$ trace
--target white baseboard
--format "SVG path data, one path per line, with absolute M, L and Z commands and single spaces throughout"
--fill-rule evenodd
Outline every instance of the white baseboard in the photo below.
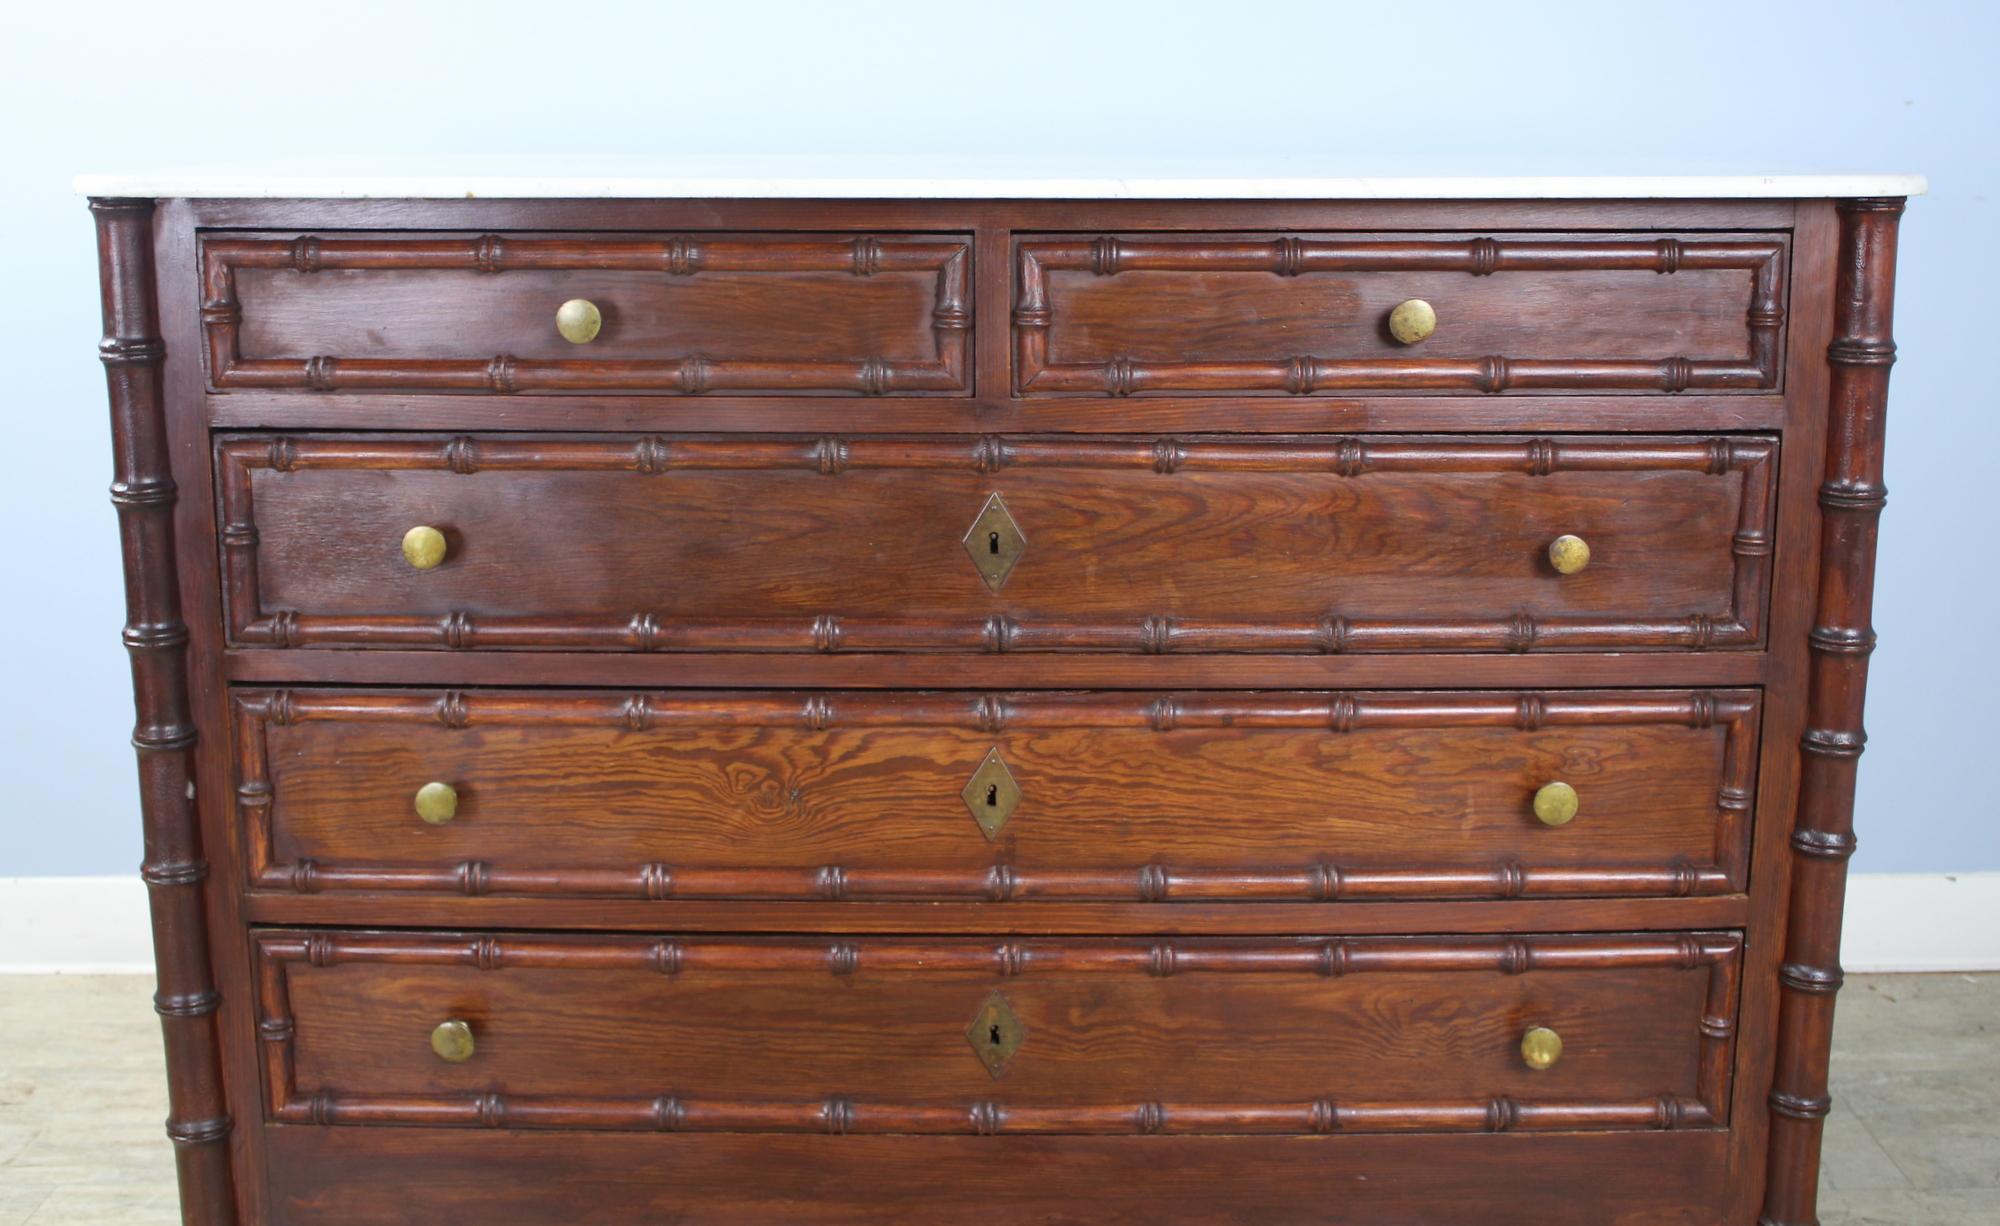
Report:
M 2000 872 L 1961 874 L 1860 874 L 1850 879 L 1842 960 L 1849 972 L 1919 972 L 2000 970 Z M 0 877 L 0 973 L 150 973 L 153 967 L 145 886 L 135 877 Z
M 1849 879 L 1841 956 L 1844 969 L 1853 973 L 2000 970 L 2000 871 L 1962 874 L 1856 874 Z
M 64 973 L 73 974 L 152 973 L 150 917 L 146 887 L 136 875 L 107 877 L 0 877 L 0 973 Z

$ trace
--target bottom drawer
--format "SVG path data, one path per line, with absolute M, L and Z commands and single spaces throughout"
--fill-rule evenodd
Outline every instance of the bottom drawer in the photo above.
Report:
M 1760 1140 L 1738 1130 L 1443 1135 L 1275 1136 L 937 1136 L 685 1135 L 289 1127 L 262 1128 L 268 1226 L 409 1226 L 413 1223 L 503 1226 L 1086 1226 L 1743 1226 L 1756 1222 L 1761 1180 L 1742 1174 L 1761 1158 Z
M 1725 1125 L 1742 942 L 1732 933 L 1490 937 L 1175 939 L 757 938 L 265 931 L 256 936 L 268 1116 L 278 1122 L 605 1130 L 939 1134 L 1274 1134 L 1707 1128 Z

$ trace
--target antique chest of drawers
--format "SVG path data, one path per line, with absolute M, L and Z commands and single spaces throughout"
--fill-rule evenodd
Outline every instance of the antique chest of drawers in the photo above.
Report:
M 1361 1223 L 1808 1226 L 1814 1202 L 1869 627 L 1898 216 L 1920 179 L 1458 185 L 1447 197 L 1334 183 L 1206 185 L 1208 200 L 1057 198 L 792 184 L 783 200 L 688 184 L 572 184 L 553 198 L 359 185 L 348 198 L 131 181 L 86 183 L 97 222 L 147 849 L 184 1214 L 188 1223 Z

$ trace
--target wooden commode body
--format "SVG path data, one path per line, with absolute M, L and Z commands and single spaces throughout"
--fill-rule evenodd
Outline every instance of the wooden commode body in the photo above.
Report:
M 1345 198 L 1337 186 L 1211 188 L 1206 199 L 977 198 L 800 187 L 786 200 L 626 183 L 549 198 L 408 198 L 378 185 L 338 199 L 95 182 L 148 853 L 185 1217 L 190 1224 L 1095 1222 L 1810 1226 L 1867 655 L 1897 220 L 1915 179 L 1842 183 Z

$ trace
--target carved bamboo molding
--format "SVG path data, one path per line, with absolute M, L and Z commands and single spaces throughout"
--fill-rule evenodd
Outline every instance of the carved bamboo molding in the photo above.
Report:
M 213 238 L 202 244 L 203 300 L 201 314 L 211 386 L 218 390 L 291 389 L 330 392 L 636 392 L 657 394 L 846 392 L 863 395 L 970 392 L 971 369 L 970 247 L 965 239 L 768 237 L 524 238 L 489 234 L 465 238 Z M 244 359 L 240 352 L 242 310 L 235 274 L 245 268 L 288 271 L 304 276 L 332 270 L 457 270 L 499 275 L 515 270 L 638 271 L 685 278 L 710 273 L 764 274 L 845 273 L 864 278 L 887 272 L 933 272 L 936 284 L 931 317 L 936 356 L 927 362 L 865 358 L 850 361 L 794 360 L 697 355 L 642 359 L 527 359 L 506 355 L 459 358 L 368 358 L 323 354 Z
M 1866 739 L 1862 721 L 1869 657 L 1875 643 L 1871 614 L 1879 518 L 1886 501 L 1883 470 L 1888 382 L 1893 361 L 1892 304 L 1898 227 L 1903 199 L 1842 200 L 1837 207 L 1840 237 L 1834 298 L 1834 337 L 1829 347 L 1828 434 L 1821 487 L 1819 579 L 1810 646 L 1806 728 L 1801 741 L 1801 774 L 1791 846 L 1792 862 L 1773 1084 L 1767 1101 L 1770 1113 L 1769 1169 L 1762 1226 L 1816 1226 L 1817 1178 L 1824 1121 L 1831 1108 L 1827 1078 L 1835 998 L 1844 978 L 1838 962 L 1848 861 L 1855 849 L 1853 813 L 1857 767 Z
M 117 510 L 126 583 L 127 617 L 123 638 L 130 656 L 137 721 L 131 740 L 137 755 L 145 853 L 141 873 L 149 892 L 157 979 L 156 1003 L 166 1046 L 169 1104 L 166 1130 L 174 1145 L 184 1219 L 188 1226 L 233 1226 L 237 1219 L 229 1144 L 233 1126 L 225 1097 L 217 1014 L 222 1002 L 212 973 L 205 891 L 209 878 L 193 788 L 196 732 L 190 708 L 186 650 L 190 635 L 182 616 L 174 528 L 178 491 L 171 475 L 152 244 L 153 203 L 139 200 L 93 199 L 105 335 L 99 349 L 108 381 L 115 471 L 110 497 Z
M 1377 938 L 1356 937 L 1247 941 L 876 939 L 775 938 L 758 940 L 277 932 L 255 938 L 267 1118 L 287 1123 L 630 1131 L 945 1134 L 1195 1135 L 1678 1129 L 1726 1127 L 1742 945 L 1739 936 L 1721 933 L 1611 936 Z M 349 964 L 472 967 L 495 974 L 518 968 L 684 976 L 716 971 L 835 976 L 983 972 L 1005 980 L 1028 976 L 1138 974 L 1153 976 L 1288 973 L 1330 977 L 1413 969 L 1429 974 L 1559 974 L 1571 970 L 1656 969 L 1708 973 L 1705 1001 L 1696 1035 L 1696 1093 L 1622 1101 L 1484 1099 L 1350 1104 L 1328 1096 L 1288 1103 L 1088 1103 L 1024 1107 L 989 1098 L 944 1105 L 837 1096 L 805 1100 L 726 1100 L 641 1092 L 620 1096 L 529 1096 L 492 1089 L 460 1094 L 390 1094 L 297 1084 L 296 1051 L 299 1022 L 290 1005 L 290 977 L 299 970 Z
M 1668 238 L 1597 240 L 1475 237 L 1468 239 L 1356 239 L 1097 236 L 1088 238 L 1021 241 L 1017 246 L 1014 312 L 1015 388 L 1018 395 L 1079 394 L 1126 396 L 1156 392 L 1217 395 L 1276 392 L 1299 395 L 1380 390 L 1477 391 L 1767 391 L 1779 387 L 1787 248 L 1782 241 Z M 1058 363 L 1049 359 L 1051 330 L 1059 324 L 1047 285 L 1050 271 L 1081 271 L 1107 277 L 1135 271 L 1266 273 L 1281 276 L 1375 272 L 1457 271 L 1478 277 L 1504 271 L 1649 271 L 1663 275 L 1693 269 L 1748 271 L 1753 287 L 1745 312 L 1748 358 L 1715 359 L 1677 355 L 1636 359 L 1430 358 L 1412 355 L 1372 358 L 1283 355 L 1237 360 Z
M 284 435 L 225 437 L 218 445 L 224 600 L 231 642 L 253 646 L 689 652 L 1242 652 L 1293 653 L 1745 648 L 1762 643 L 1773 539 L 1777 442 L 1767 436 L 1641 439 L 1497 439 L 1304 436 L 1252 441 L 1214 437 L 1050 438 L 1032 436 L 795 438 L 601 435 L 577 438 L 460 435 L 447 438 Z M 1003 613 L 954 621 L 880 617 L 672 618 L 643 609 L 616 615 L 338 614 L 263 607 L 257 579 L 258 533 L 251 482 L 253 471 L 445 471 L 467 476 L 510 471 L 623 473 L 646 478 L 700 470 L 809 470 L 832 476 L 859 469 L 962 470 L 985 472 L 1027 467 L 1180 472 L 1317 472 L 1348 480 L 1375 473 L 1699 472 L 1744 482 L 1738 522 L 1728 544 L 1733 567 L 1729 610 L 1644 619 L 1585 615 L 1539 616 L 1517 611 L 1470 619 L 1383 618 L 1334 611 L 1313 622 L 1184 621 L 1163 614 L 1121 619 L 1016 619 Z
M 1716 895 L 1744 888 L 1760 706 L 1755 691 L 1440 693 L 1436 692 L 1100 694 L 834 692 L 804 696 L 773 693 L 240 690 L 233 697 L 237 763 L 236 801 L 251 886 L 288 892 L 393 891 L 463 895 L 854 901 L 949 898 L 996 902 L 1101 900 L 1171 902 Z M 438 724 L 451 729 L 594 726 L 668 736 L 681 729 L 753 726 L 820 731 L 835 727 L 971 728 L 991 732 L 1069 727 L 1174 729 L 1314 729 L 1339 734 L 1365 729 L 1495 727 L 1520 729 L 1672 724 L 1726 729 L 1713 854 L 1707 863 L 1551 866 L 1506 859 L 1485 867 L 1349 867 L 1334 861 L 1256 869 L 1203 869 L 1155 862 L 1119 869 L 1015 866 L 1002 860 L 979 872 L 880 869 L 857 865 L 804 864 L 791 868 L 691 867 L 662 862 L 621 866 L 465 861 L 416 867 L 277 859 L 274 810 L 281 802 L 270 777 L 267 727 L 310 723 Z

